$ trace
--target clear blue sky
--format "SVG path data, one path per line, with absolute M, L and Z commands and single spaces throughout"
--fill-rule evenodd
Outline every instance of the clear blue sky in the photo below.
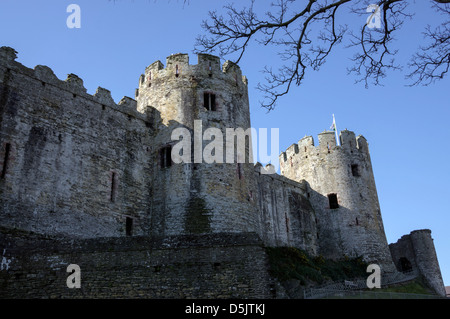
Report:
M 450 156 L 449 135 L 450 108 L 449 98 L 450 78 L 428 87 L 408 87 L 402 73 L 391 73 L 383 82 L 384 86 L 364 88 L 364 84 L 354 84 L 355 77 L 347 75 L 346 69 L 350 64 L 351 53 L 342 46 L 327 61 L 320 71 L 308 73 L 302 88 L 295 87 L 289 95 L 280 100 L 277 108 L 269 114 L 257 104 L 263 97 L 254 87 L 262 78 L 261 68 L 277 59 L 274 52 L 251 46 L 240 65 L 249 82 L 252 126 L 256 128 L 280 128 L 280 152 L 306 135 L 314 136 L 330 127 L 334 112 L 338 129 L 347 128 L 365 136 L 369 143 L 378 192 L 387 238 L 390 244 L 414 229 L 431 228 L 445 284 L 450 286 L 450 238 L 449 189 L 450 170 L 448 164 Z M 89 93 L 93 94 L 98 86 L 109 89 L 117 103 L 123 96 L 133 97 L 140 75 L 148 65 L 157 60 L 164 62 L 167 55 L 180 52 L 189 53 L 193 64 L 197 61 L 192 52 L 196 36 L 202 33 L 201 21 L 206 18 L 209 10 L 221 10 L 225 2 L 213 0 L 191 0 L 187 5 L 181 0 L 119 0 L 113 1 L 57 0 L 47 1 L 1 0 L 0 5 L 0 46 L 10 46 L 18 51 L 18 61 L 31 68 L 38 64 L 50 66 L 60 79 L 65 79 L 68 73 L 74 73 L 82 78 Z M 418 1 L 409 8 L 416 13 L 397 35 L 395 45 L 399 52 L 397 58 L 399 62 L 406 62 L 423 39 L 421 32 L 426 25 L 438 23 L 442 18 L 430 9 L 430 1 Z M 81 29 L 70 29 L 66 27 L 67 7 L 72 2 L 81 7 Z M 365 24 L 365 17 L 349 16 L 348 20 L 361 19 Z

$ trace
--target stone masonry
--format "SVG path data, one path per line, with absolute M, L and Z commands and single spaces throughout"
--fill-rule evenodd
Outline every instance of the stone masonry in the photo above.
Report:
M 49 67 L 39 65 L 31 69 L 15 61 L 18 53 L 10 47 L 0 47 L 0 248 L 2 252 L 2 297 L 29 297 L 45 285 L 43 297 L 144 297 L 167 298 L 200 297 L 245 297 L 268 298 L 277 296 L 274 281 L 269 275 L 263 246 L 289 246 L 303 249 L 313 256 L 337 259 L 347 256 L 362 256 L 366 262 L 379 264 L 385 274 L 404 270 L 399 265 L 400 258 L 407 257 L 412 267 L 418 269 L 437 292 L 442 294 L 442 279 L 430 232 L 419 231 L 391 247 L 387 244 L 367 141 L 349 130 L 342 131 L 337 146 L 334 132 L 322 132 L 315 147 L 313 137 L 305 137 L 280 155 L 280 174 L 269 172 L 273 167 L 253 164 L 247 79 L 236 64 L 226 61 L 222 66 L 218 57 L 199 53 L 197 64 L 190 64 L 188 54 L 175 54 L 167 57 L 165 66 L 159 60 L 149 65 L 139 79 L 134 99 L 125 96 L 116 104 L 107 89 L 99 87 L 94 95 L 88 94 L 82 79 L 72 73 L 64 80 L 58 79 Z M 77 293 L 68 293 L 60 284 L 63 268 L 78 261 L 90 283 Z M 100 270 L 106 270 L 114 279 L 109 287 Z M 41 270 L 53 284 L 44 285 Z M 202 156 L 209 153 L 214 161 L 206 161 Z M 177 163 L 175 155 L 184 160 Z M 120 267 L 134 270 L 126 272 Z

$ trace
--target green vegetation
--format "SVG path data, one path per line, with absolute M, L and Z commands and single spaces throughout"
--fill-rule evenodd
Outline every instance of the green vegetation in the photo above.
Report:
M 329 281 L 333 281 L 357 278 L 366 277 L 367 264 L 363 262 L 361 257 L 357 258 L 345 258 L 337 261 L 326 259 L 321 256 L 311 257 L 305 252 L 299 249 L 291 247 L 267 247 L 266 251 L 269 257 L 271 275 L 277 278 L 282 282 L 291 279 L 295 279 L 300 281 L 301 285 L 305 285 L 312 282 L 317 284 L 321 284 Z
M 344 294 L 336 294 L 332 296 L 327 297 L 327 299 L 437 299 L 442 298 L 434 293 L 428 288 L 426 286 L 421 279 L 417 279 L 401 286 L 396 286 L 380 289 L 373 289 L 369 290 L 348 292 Z
M 434 294 L 425 284 L 422 279 L 419 278 L 415 280 L 404 285 L 394 286 L 386 288 L 378 289 L 373 289 L 373 291 L 378 292 L 391 292 L 400 293 L 421 294 Z
M 266 251 L 269 258 L 270 268 L 270 272 L 272 276 L 283 282 L 294 279 L 299 281 L 301 286 L 320 285 L 332 281 L 352 280 L 358 278 L 366 278 L 368 274 L 366 273 L 367 265 L 361 258 L 351 258 L 345 257 L 341 260 L 332 260 L 326 259 L 322 256 L 312 257 L 305 252 L 299 249 L 291 247 L 266 247 Z M 328 298 L 363 299 L 390 299 L 429 298 L 437 298 L 436 294 L 431 291 L 427 286 L 422 278 L 418 278 L 414 280 L 401 285 L 397 285 L 380 289 L 369 289 L 361 291 L 349 291 L 342 295 L 329 296 Z

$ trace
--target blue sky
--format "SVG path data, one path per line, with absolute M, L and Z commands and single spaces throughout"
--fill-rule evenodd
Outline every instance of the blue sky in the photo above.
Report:
M 294 87 L 290 94 L 280 100 L 276 109 L 269 113 L 258 105 L 263 96 L 254 88 L 258 82 L 263 80 L 262 67 L 276 60 L 274 49 L 263 50 L 252 44 L 239 65 L 248 78 L 252 126 L 256 128 L 280 128 L 280 152 L 306 135 L 313 135 L 317 142 L 317 134 L 330 127 L 335 113 L 338 130 L 346 128 L 364 136 L 368 140 L 386 234 L 389 244 L 415 229 L 431 228 L 445 284 L 450 286 L 450 230 L 449 201 L 450 197 L 448 160 L 450 156 L 449 135 L 450 106 L 449 97 L 450 79 L 448 78 L 427 87 L 407 87 L 403 72 L 389 73 L 382 86 L 365 88 L 363 84 L 355 84 L 355 77 L 346 73 L 350 63 L 351 51 L 340 45 L 319 72 L 309 71 L 302 87 Z M 201 21 L 206 18 L 209 10 L 220 10 L 226 2 L 213 0 L 191 1 L 187 5 L 181 0 L 120 0 L 112 1 L 52 0 L 46 1 L 2 0 L 0 4 L 0 46 L 10 46 L 18 51 L 18 61 L 31 68 L 39 64 L 49 66 L 61 80 L 71 72 L 81 77 L 89 93 L 93 94 L 98 86 L 109 89 L 117 103 L 123 96 L 133 97 L 140 75 L 148 65 L 157 60 L 164 62 L 168 55 L 181 52 L 190 54 L 191 63 L 196 64 L 196 56 L 192 53 L 196 36 L 202 33 Z M 412 20 L 407 21 L 396 37 L 395 47 L 399 50 L 397 61 L 405 63 L 423 40 L 422 31 L 427 24 L 435 25 L 443 19 L 430 8 L 431 1 L 419 1 L 409 7 L 415 14 Z M 67 6 L 73 2 L 81 7 L 81 29 L 69 29 L 66 24 Z M 365 23 L 365 18 L 347 14 L 348 23 Z

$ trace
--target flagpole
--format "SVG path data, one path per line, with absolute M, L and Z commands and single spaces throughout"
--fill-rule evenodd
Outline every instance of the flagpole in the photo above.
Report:
M 340 146 L 339 135 L 338 137 L 338 132 L 337 128 L 334 113 L 333 116 L 333 122 L 335 131 L 336 141 L 338 146 Z

